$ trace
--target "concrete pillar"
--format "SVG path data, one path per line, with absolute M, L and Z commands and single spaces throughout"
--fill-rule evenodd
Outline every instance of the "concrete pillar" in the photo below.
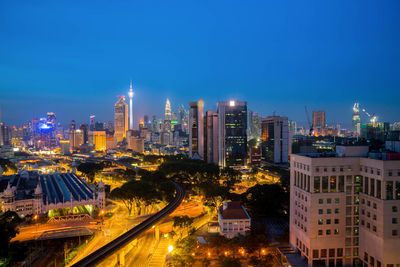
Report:
M 125 266 L 125 250 L 123 249 L 121 249 L 119 255 L 119 266 Z
M 159 228 L 157 225 L 155 228 L 155 237 L 157 241 L 159 241 L 160 235 Z

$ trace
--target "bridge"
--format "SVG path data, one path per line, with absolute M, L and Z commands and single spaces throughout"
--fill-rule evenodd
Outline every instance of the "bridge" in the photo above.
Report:
M 69 215 L 59 216 L 55 216 L 50 218 L 47 223 L 58 223 L 74 221 L 89 221 L 93 220 L 91 216 L 88 214 L 71 214 Z
M 92 266 L 99 262 L 105 258 L 131 242 L 135 239 L 141 234 L 174 211 L 181 203 L 184 197 L 184 190 L 178 183 L 174 183 L 176 190 L 176 194 L 174 200 L 161 210 L 157 213 L 153 215 L 141 223 L 115 239 L 105 245 L 99 249 L 81 260 L 72 266 L 76 267 L 87 266 Z
M 85 227 L 69 227 L 65 228 L 55 229 L 45 231 L 35 240 L 45 240 L 56 239 L 73 237 L 84 236 L 88 236 L 92 235 L 95 231 L 92 229 Z

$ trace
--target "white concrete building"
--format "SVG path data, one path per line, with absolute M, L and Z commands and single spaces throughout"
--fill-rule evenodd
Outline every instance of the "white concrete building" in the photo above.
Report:
M 230 202 L 224 201 L 222 206 L 218 210 L 218 219 L 220 234 L 228 238 L 232 238 L 239 235 L 244 235 L 250 230 L 251 224 L 251 219 L 249 215 L 245 209 L 240 202 L 236 201 Z
M 400 160 L 384 160 L 368 158 L 368 147 L 349 147 L 337 146 L 337 153 L 325 154 L 297 154 L 291 155 L 290 214 L 290 245 L 298 251 L 307 261 L 310 266 L 362 266 L 395 267 L 400 266 Z

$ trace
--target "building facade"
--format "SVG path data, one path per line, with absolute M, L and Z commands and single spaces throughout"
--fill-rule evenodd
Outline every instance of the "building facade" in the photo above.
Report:
M 189 105 L 190 106 L 189 111 L 189 158 L 197 158 L 204 159 L 204 103 L 201 99 L 196 102 L 190 102 Z
M 114 126 L 114 136 L 116 137 L 116 141 L 119 142 L 123 141 L 126 137 L 126 133 L 128 129 L 128 105 L 125 101 L 125 97 L 123 95 L 117 102 L 115 105 L 114 110 L 115 119 Z
M 318 134 L 320 134 L 325 127 L 326 125 L 325 111 L 312 111 L 312 120 L 314 131 L 315 132 Z
M 206 162 L 211 163 L 218 165 L 219 161 L 218 160 L 218 114 L 210 110 L 206 112 L 205 129 L 205 137 L 204 135 L 205 143 L 205 150 L 204 152 L 205 158 L 204 158 Z
M 101 180 L 97 188 L 88 184 L 82 179 L 73 173 L 56 173 L 43 175 L 33 172 L 23 172 L 19 175 L 5 176 L 0 177 L 0 185 L 7 185 L 6 188 L 1 188 L 0 196 L 3 204 L 2 210 L 7 211 L 13 211 L 22 217 L 27 215 L 42 214 L 46 214 L 50 211 L 56 209 L 67 208 L 74 213 L 74 207 L 89 205 L 101 209 L 105 207 L 105 186 Z
M 298 251 L 306 260 L 310 266 L 367 266 L 394 267 L 400 265 L 400 160 L 385 160 L 369 158 L 368 147 L 350 147 L 338 146 L 336 153 L 312 154 L 297 154 L 291 155 L 290 210 L 290 245 Z
M 245 209 L 239 201 L 234 201 L 230 202 L 224 201 L 222 206 L 218 208 L 218 221 L 220 234 L 228 238 L 233 238 L 239 235 L 243 235 L 247 234 L 250 230 L 251 224 L 251 219 L 249 215 Z
M 218 148 L 219 154 L 218 158 L 220 167 L 237 167 L 246 165 L 247 155 L 247 102 L 232 101 L 220 102 L 218 104 Z
M 261 138 L 262 160 L 264 162 L 276 164 L 282 164 L 288 162 L 289 143 L 289 138 L 288 117 L 271 116 L 262 120 L 262 133 Z

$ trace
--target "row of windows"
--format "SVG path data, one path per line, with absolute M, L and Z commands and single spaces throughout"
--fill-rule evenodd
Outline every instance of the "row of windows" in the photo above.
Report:
M 338 168 L 334 167 L 329 168 L 327 167 L 317 167 L 315 168 L 315 172 L 321 172 L 319 171 L 327 172 L 329 171 L 333 172 L 340 171 L 338 172 L 343 172 L 347 170 L 348 171 L 352 171 L 352 167 L 351 166 L 347 166 L 347 167 L 342 166 Z
M 325 224 L 330 225 L 332 223 L 332 219 L 326 219 L 325 222 Z M 318 225 L 323 225 L 324 223 L 324 219 L 318 219 Z M 339 224 L 339 218 L 338 220 L 337 218 L 333 220 L 334 224 Z
M 318 176 L 314 176 L 314 193 L 318 193 L 323 192 L 321 193 L 334 192 L 344 192 L 344 176 L 329 176 L 331 177 L 326 176 L 322 176 L 322 177 Z
M 327 198 L 326 201 L 327 204 L 331 204 L 332 203 L 332 199 L 331 198 Z M 335 198 L 334 201 L 335 205 L 336 204 L 340 203 L 340 199 L 339 198 Z M 324 199 L 320 198 L 319 200 L 318 198 L 318 203 L 320 204 L 324 204 Z
M 339 208 L 335 208 L 334 211 L 335 214 L 339 214 L 340 212 Z M 326 209 L 326 214 L 332 214 L 332 209 Z M 318 209 L 318 214 L 322 215 L 323 213 L 324 215 L 323 209 Z
M 314 258 L 318 258 L 335 257 L 343 257 L 343 248 L 339 248 L 335 249 L 336 248 L 331 248 L 329 249 L 323 249 L 319 250 L 315 249 L 314 248 L 312 257 Z
M 334 235 L 338 235 L 339 233 L 339 229 L 333 229 L 333 232 L 331 229 L 327 229 L 326 231 L 325 229 L 325 235 L 331 235 L 332 231 Z M 318 231 L 318 235 L 320 236 L 324 235 L 324 231 L 320 229 Z

